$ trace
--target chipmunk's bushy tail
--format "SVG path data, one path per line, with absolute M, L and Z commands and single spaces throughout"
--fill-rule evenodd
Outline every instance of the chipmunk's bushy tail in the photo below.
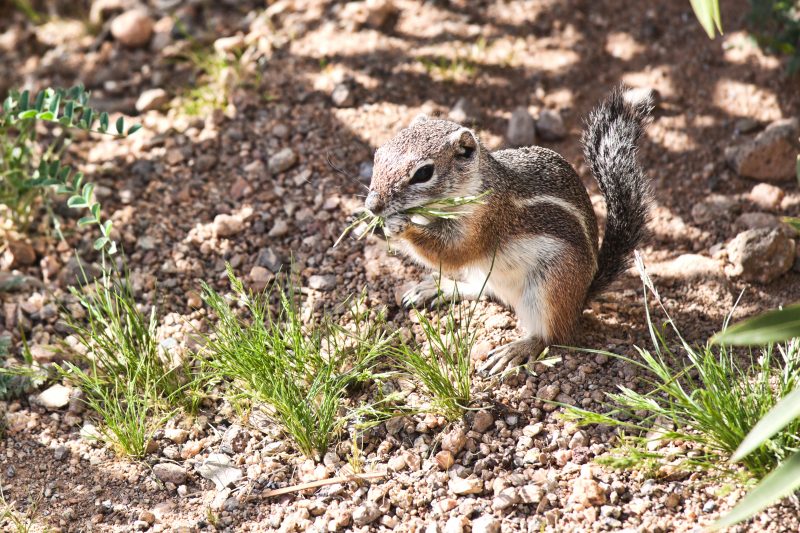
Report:
M 589 116 L 583 138 L 585 157 L 606 200 L 607 216 L 604 239 L 599 251 L 598 270 L 590 287 L 587 299 L 592 299 L 607 289 L 610 284 L 629 267 L 634 249 L 646 238 L 651 193 L 649 183 L 637 160 L 637 144 L 643 134 L 653 108 L 652 97 L 649 92 L 629 91 L 619 88 L 603 101 Z

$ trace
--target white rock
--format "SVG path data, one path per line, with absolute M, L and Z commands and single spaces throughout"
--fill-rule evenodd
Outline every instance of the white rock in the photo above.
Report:
M 73 389 L 61 384 L 55 384 L 38 395 L 37 399 L 39 404 L 48 409 L 59 409 L 65 407 L 69 404 L 70 396 Z
M 213 224 L 213 230 L 215 235 L 219 237 L 229 237 L 237 234 L 244 229 L 244 221 L 239 217 L 226 214 L 220 214 L 215 217 Z
M 368 502 L 355 508 L 352 514 L 352 518 L 356 526 L 364 526 L 373 522 L 380 517 L 382 513 L 376 504 L 372 502 Z
M 453 478 L 448 484 L 448 489 L 454 494 L 459 495 L 480 494 L 483 490 L 483 481 L 478 478 Z
M 169 94 L 163 88 L 154 88 L 142 92 L 136 102 L 135 106 L 138 112 L 145 112 L 153 110 L 158 110 L 164 107 L 170 100 Z
M 220 38 L 215 40 L 213 45 L 216 52 L 224 54 L 238 50 L 245 46 L 245 40 L 243 35 L 239 34 L 233 36 Z
M 214 482 L 217 490 L 222 490 L 226 487 L 233 484 L 244 476 L 242 470 L 232 465 L 232 459 L 227 455 L 215 453 L 209 455 L 202 465 L 198 468 L 198 472 L 201 476 Z
M 498 533 L 500 530 L 500 521 L 492 515 L 484 515 L 472 521 L 472 533 Z
M 751 202 L 752 202 L 764 209 L 778 209 L 785 195 L 784 191 L 780 188 L 774 185 L 766 183 L 759 183 L 752 188 L 748 196 Z

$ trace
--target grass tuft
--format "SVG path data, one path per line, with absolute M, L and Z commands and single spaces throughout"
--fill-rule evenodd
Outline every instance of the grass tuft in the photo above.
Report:
M 206 345 L 212 367 L 235 384 L 244 395 L 263 407 L 266 414 L 293 440 L 300 451 L 310 457 L 322 457 L 331 442 L 339 436 L 348 421 L 346 399 L 349 391 L 359 384 L 372 379 L 377 358 L 386 353 L 391 337 L 386 332 L 384 311 L 372 313 L 364 307 L 364 295 L 348 302 L 349 327 L 341 326 L 328 317 L 303 324 L 298 299 L 298 292 L 290 280 L 285 287 L 275 282 L 271 291 L 256 294 L 246 289 L 228 266 L 228 274 L 234 298 L 246 309 L 247 317 L 240 317 L 233 304 L 207 285 L 203 284 L 204 300 L 217 316 L 218 321 Z M 278 310 L 274 314 L 268 304 L 273 290 L 278 298 Z
M 620 385 L 620 392 L 608 394 L 612 409 L 602 414 L 567 406 L 566 416 L 583 424 L 603 424 L 622 429 L 633 434 L 624 440 L 625 445 L 635 444 L 644 449 L 651 440 L 681 440 L 694 443 L 702 449 L 702 453 L 689 459 L 692 467 L 723 468 L 722 460 L 732 455 L 750 430 L 780 399 L 796 388 L 800 379 L 800 342 L 765 347 L 755 355 L 750 351 L 739 354 L 729 347 L 709 345 L 695 347 L 688 344 L 663 306 L 656 290 L 637 255 L 637 265 L 643 280 L 647 322 L 653 345 L 652 351 L 636 347 L 637 359 L 602 351 L 593 351 L 634 364 L 645 373 L 644 382 L 650 390 L 643 394 Z M 764 445 L 741 461 L 754 475 L 763 476 L 800 446 L 800 420 L 796 420 Z M 666 324 L 672 331 L 681 349 L 676 353 L 671 350 L 664 331 L 653 325 L 647 300 L 649 291 L 667 317 Z
M 424 313 L 418 310 L 414 311 L 425 338 L 421 345 L 402 343 L 392 351 L 393 358 L 398 366 L 421 384 L 430 398 L 430 411 L 442 415 L 450 421 L 458 420 L 469 407 L 472 400 L 471 392 L 473 367 L 471 353 L 476 337 L 476 332 L 472 326 L 478 303 L 468 306 L 460 304 L 457 290 L 450 301 L 439 298 L 436 304 L 435 314 L 437 318 L 430 318 Z
M 65 310 L 62 315 L 86 353 L 82 366 L 69 362 L 57 367 L 63 377 L 72 382 L 84 392 L 87 405 L 102 417 L 103 424 L 100 430 L 101 438 L 121 453 L 135 457 L 144 457 L 150 437 L 180 408 L 194 410 L 200 401 L 198 384 L 205 378 L 191 368 L 187 362 L 173 367 L 165 354 L 161 353 L 156 336 L 158 317 L 155 304 L 147 314 L 137 306 L 127 272 L 121 274 L 113 267 L 104 268 L 101 278 L 80 288 L 71 287 L 71 291 L 86 311 L 86 322 L 76 320 Z

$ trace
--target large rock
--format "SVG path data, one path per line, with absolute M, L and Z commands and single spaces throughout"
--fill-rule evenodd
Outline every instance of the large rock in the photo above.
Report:
M 536 140 L 535 123 L 533 118 L 525 107 L 518 107 L 513 112 L 510 119 L 506 136 L 508 144 L 513 147 L 519 147 L 530 146 L 534 144 Z
M 729 277 L 764 283 L 768 283 L 776 279 L 791 269 L 795 259 L 795 242 L 783 232 L 777 229 L 760 228 L 743 231 L 736 236 L 727 247 L 729 260 L 731 265 L 725 270 Z
M 123 45 L 132 48 L 140 47 L 146 45 L 152 36 L 154 23 L 145 10 L 141 9 L 133 9 L 123 13 L 112 20 L 110 29 L 113 37 Z
M 797 155 L 800 150 L 798 139 L 800 135 L 800 125 L 796 118 L 780 120 L 772 123 L 763 131 L 753 138 L 726 149 L 725 156 L 730 166 L 741 176 L 766 181 L 778 181 L 794 179 L 796 175 Z

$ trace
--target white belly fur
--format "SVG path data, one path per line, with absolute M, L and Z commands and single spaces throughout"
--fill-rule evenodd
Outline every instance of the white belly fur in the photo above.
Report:
M 492 258 L 485 259 L 466 269 L 467 281 L 479 287 L 486 283 L 485 292 L 514 308 L 521 325 L 527 334 L 545 339 L 549 338 L 550 311 L 543 289 L 541 280 L 532 275 L 558 260 L 565 246 L 561 240 L 545 235 L 539 235 L 519 239 L 499 249 L 492 264 Z M 491 274 L 487 282 L 487 275 Z

